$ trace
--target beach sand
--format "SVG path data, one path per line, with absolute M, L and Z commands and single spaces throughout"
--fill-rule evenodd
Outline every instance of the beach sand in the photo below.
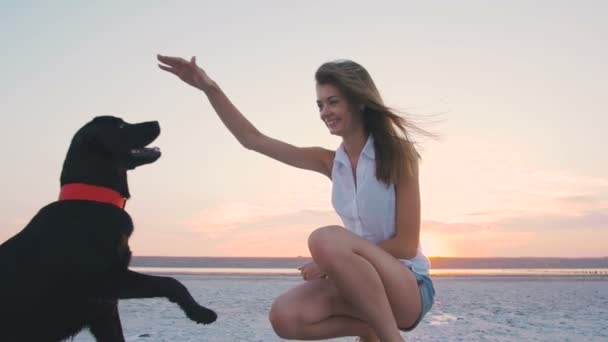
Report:
M 496 341 L 608 341 L 608 277 L 548 276 L 503 277 L 477 276 L 473 277 L 434 277 L 437 296 L 434 307 L 414 331 L 403 334 L 407 341 Z M 200 303 L 215 310 L 219 316 L 218 321 L 208 326 L 198 325 L 188 320 L 175 304 L 163 299 L 124 300 L 120 302 L 120 312 L 127 341 L 213 341 L 224 342 L 247 341 L 283 341 L 274 334 L 267 317 L 272 300 L 281 293 L 302 281 L 296 276 L 238 275 L 173 275 L 184 283 Z M 89 342 L 94 340 L 88 331 L 83 331 L 73 339 L 77 342 Z M 352 341 L 354 338 L 338 338 L 330 341 Z

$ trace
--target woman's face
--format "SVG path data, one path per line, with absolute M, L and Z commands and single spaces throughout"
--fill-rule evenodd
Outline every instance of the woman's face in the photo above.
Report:
M 319 109 L 321 119 L 332 134 L 340 136 L 344 136 L 361 127 L 361 115 L 353 107 L 342 94 L 338 88 L 330 84 L 317 84 L 316 88 L 317 96 L 317 105 Z

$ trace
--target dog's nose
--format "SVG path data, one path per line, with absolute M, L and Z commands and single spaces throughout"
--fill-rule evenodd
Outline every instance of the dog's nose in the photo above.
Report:
M 158 121 L 147 121 L 149 122 L 144 122 L 137 125 L 140 126 L 147 130 L 150 135 L 158 136 L 160 133 L 160 125 Z

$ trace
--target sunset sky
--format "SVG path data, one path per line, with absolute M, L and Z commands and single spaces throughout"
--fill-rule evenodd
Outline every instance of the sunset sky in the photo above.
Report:
M 2 165 L 0 215 L 0 243 L 21 230 L 40 208 L 58 197 L 60 169 L 71 137 L 79 127 L 97 115 L 117 115 L 129 122 L 159 120 L 163 131 L 155 143 L 164 154 L 157 163 L 132 171 L 129 176 L 132 197 L 126 205 L 136 225 L 130 244 L 135 255 L 199 256 L 308 256 L 306 238 L 317 227 L 340 223 L 330 204 L 330 181 L 321 175 L 289 167 L 241 147 L 220 122 L 204 95 L 157 68 L 156 53 L 189 57 L 193 55 L 249 119 L 265 134 L 301 146 L 316 145 L 335 149 L 341 142 L 322 125 L 315 103 L 314 72 L 322 62 L 340 58 L 354 59 L 368 69 L 388 105 L 436 122 L 426 127 L 440 136 L 439 140 L 421 138 L 422 245 L 427 256 L 532 256 L 587 257 L 608 256 L 608 62 L 608 1 L 300 1 L 213 1 L 106 1 L 98 3 L 66 1 L 4 1 L 0 15 L 1 66 L 0 90 Z

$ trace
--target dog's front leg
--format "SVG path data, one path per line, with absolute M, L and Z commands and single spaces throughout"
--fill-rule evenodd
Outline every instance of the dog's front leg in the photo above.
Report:
M 98 342 L 123 342 L 125 341 L 121 324 L 116 300 L 107 300 L 105 301 L 94 301 L 90 304 L 93 306 L 92 311 L 94 315 L 89 322 L 89 329 Z
M 208 324 L 214 322 L 217 317 L 215 312 L 200 305 L 195 301 L 185 286 L 180 282 L 173 278 L 148 275 L 135 272 L 127 269 L 111 279 L 100 289 L 99 296 L 103 298 L 112 298 L 123 299 L 142 298 L 165 297 L 171 301 L 177 303 L 190 319 L 198 323 Z

